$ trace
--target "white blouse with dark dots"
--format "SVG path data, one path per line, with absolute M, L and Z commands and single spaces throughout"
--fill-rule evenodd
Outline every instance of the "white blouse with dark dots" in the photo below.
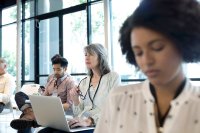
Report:
M 149 80 L 145 81 L 142 83 L 124 86 L 119 87 L 113 90 L 110 95 L 103 110 L 99 121 L 95 130 L 95 133 L 200 133 L 200 87 L 193 86 L 191 82 L 187 78 L 186 84 L 183 90 L 179 96 L 171 102 L 171 107 L 169 112 L 165 120 L 164 125 L 162 128 L 157 127 L 155 121 L 154 105 L 155 101 L 150 91 L 149 86 Z

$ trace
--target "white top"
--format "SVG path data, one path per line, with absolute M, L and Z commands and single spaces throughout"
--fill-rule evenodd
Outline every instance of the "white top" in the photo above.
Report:
M 132 85 L 123 86 L 119 87 L 111 92 L 106 103 L 106 107 L 102 110 L 102 114 L 96 128 L 94 133 L 157 133 L 157 128 L 155 122 L 154 101 L 155 101 L 150 91 L 149 84 L 149 80 L 141 83 Z M 171 108 L 165 121 L 162 133 L 200 133 L 200 87 L 193 86 L 189 80 L 187 80 L 184 89 L 178 97 L 171 102 Z
M 2 103 L 6 104 L 10 101 L 10 97 L 12 94 L 15 88 L 16 87 L 14 78 L 10 75 L 10 74 L 6 73 L 0 76 L 0 102 L 4 102 Z
M 96 94 L 93 103 L 94 101 L 94 107 L 92 110 L 92 103 L 87 92 L 89 86 L 90 76 L 87 76 L 87 78 L 83 79 L 80 84 L 80 88 L 83 95 L 84 97 L 86 94 L 85 100 L 80 99 L 80 103 L 78 106 L 74 106 L 73 104 L 73 112 L 75 116 L 82 117 L 91 117 L 93 118 L 95 123 L 98 121 L 100 114 L 101 109 L 103 104 L 104 104 L 106 98 L 111 89 L 114 88 L 120 84 L 121 80 L 118 74 L 114 72 L 111 72 L 103 76 L 100 82 L 98 90 L 92 86 L 90 88 L 90 95 L 93 100 L 93 98 L 96 90 L 98 91 L 97 92 Z M 97 87 L 99 85 L 95 86 Z

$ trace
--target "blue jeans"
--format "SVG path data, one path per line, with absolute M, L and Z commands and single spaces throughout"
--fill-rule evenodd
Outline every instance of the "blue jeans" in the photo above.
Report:
M 27 129 L 19 130 L 18 129 L 17 133 L 32 133 L 31 128 L 25 128 Z
M 63 131 L 51 128 L 47 127 L 48 128 L 45 128 L 39 131 L 38 133 L 69 133 L 64 131 Z M 80 131 L 74 133 L 93 133 L 94 131 L 94 129 L 92 129 L 90 130 Z
M 20 110 L 21 108 L 21 107 L 25 105 L 26 104 L 28 103 L 25 103 L 25 100 L 29 100 L 28 94 L 27 96 L 25 93 L 21 92 L 17 92 L 15 95 L 15 100 L 17 105 Z M 27 129 L 19 130 L 18 131 L 17 133 L 32 133 L 31 128 L 25 128 Z M 20 118 L 24 115 L 23 112 L 20 116 Z
M 25 93 L 21 92 L 17 92 L 15 95 L 15 100 L 17 105 L 20 110 L 21 108 L 21 107 L 25 105 L 26 104 L 28 104 L 24 102 L 27 100 L 29 100 L 28 94 L 27 96 Z
M 0 102 L 0 113 L 3 111 L 5 104 Z

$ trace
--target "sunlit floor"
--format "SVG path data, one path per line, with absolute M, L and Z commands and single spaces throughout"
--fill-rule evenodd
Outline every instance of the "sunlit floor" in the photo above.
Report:
M 10 126 L 10 122 L 14 119 L 18 119 L 21 114 L 21 111 L 14 109 L 12 114 L 12 111 L 11 113 L 9 109 L 4 109 L 2 113 L 0 113 L 0 133 L 17 133 L 17 130 L 16 130 L 11 127 Z M 42 127 L 38 128 L 32 128 L 31 132 L 33 133 L 37 133 Z
M 13 110 L 13 114 L 12 111 L 11 113 L 9 109 L 4 109 L 2 113 L 0 113 L 0 133 L 17 133 L 17 131 L 11 127 L 10 126 L 10 121 L 12 121 L 14 119 L 20 118 L 19 117 L 21 113 L 20 111 L 16 111 L 16 109 Z

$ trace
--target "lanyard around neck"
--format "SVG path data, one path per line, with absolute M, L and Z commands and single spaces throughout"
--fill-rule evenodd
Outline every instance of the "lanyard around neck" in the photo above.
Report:
M 54 84 L 54 88 L 55 86 L 57 90 L 58 88 L 68 76 L 64 77 L 63 81 L 62 78 L 56 79 L 55 78 Z M 60 84 L 58 84 L 58 80 L 60 79 L 61 80 Z
M 94 99 L 96 95 L 99 88 L 100 83 L 102 78 L 102 76 L 100 77 L 98 85 L 93 97 L 94 98 L 91 98 L 90 89 L 91 85 L 92 87 L 91 83 L 92 75 L 89 82 L 88 91 L 88 93 L 90 100 L 92 103 L 92 109 L 94 106 Z
M 57 81 L 59 80 L 53 77 L 49 82 L 48 86 L 44 88 L 47 88 L 53 83 L 53 87 L 55 88 L 55 86 L 57 90 L 58 88 L 62 83 L 68 76 L 67 74 L 66 77 L 61 81 L 59 85 L 57 85 Z M 60 77 L 59 79 L 61 79 Z M 63 78 L 63 77 L 62 76 L 62 78 Z M 55 82 L 53 82 L 53 81 L 54 81 Z

